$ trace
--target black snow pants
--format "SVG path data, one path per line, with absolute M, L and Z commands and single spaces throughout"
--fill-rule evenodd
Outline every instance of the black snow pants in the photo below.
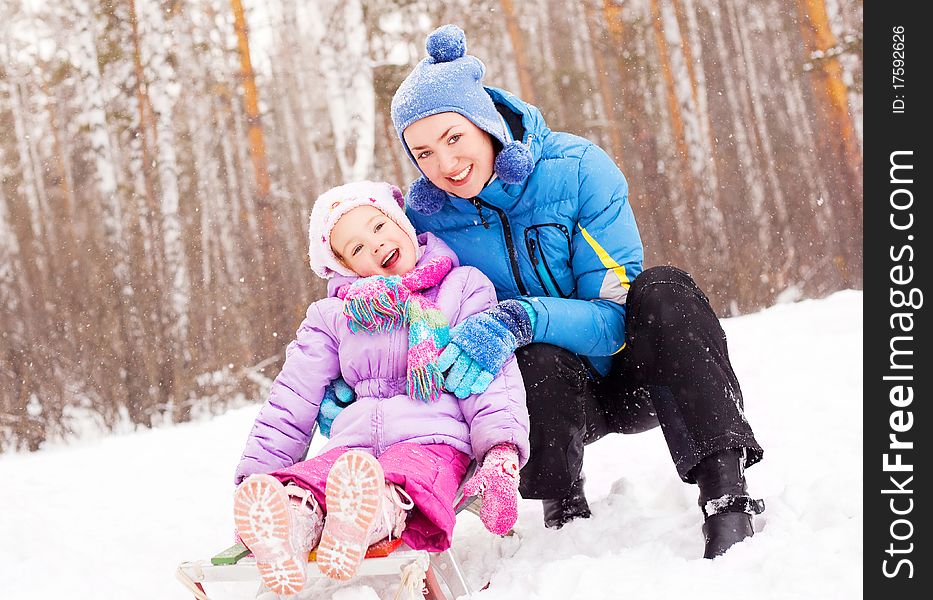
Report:
M 612 432 L 638 433 L 660 425 L 681 480 L 695 484 L 690 471 L 701 459 L 728 448 L 746 448 L 746 467 L 761 460 L 762 452 L 744 415 L 742 394 L 728 357 L 726 336 L 704 293 L 688 274 L 671 266 L 648 268 L 633 281 L 626 300 L 626 341 L 624 349 L 615 355 L 609 374 L 601 378 L 579 355 L 549 344 L 531 344 L 515 351 L 525 385 L 530 419 L 530 460 L 521 470 L 520 491 L 523 498 L 556 499 L 564 497 L 581 474 L 584 446 Z

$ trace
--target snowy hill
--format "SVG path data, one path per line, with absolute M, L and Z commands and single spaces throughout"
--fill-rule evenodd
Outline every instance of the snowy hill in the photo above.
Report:
M 780 305 L 754 315 L 724 320 L 733 362 L 743 387 L 747 415 L 765 451 L 765 460 L 747 473 L 752 494 L 765 498 L 768 510 L 755 521 L 759 534 L 716 561 L 704 561 L 695 486 L 685 486 L 677 477 L 659 429 L 635 436 L 610 435 L 588 449 L 586 456 L 587 491 L 595 516 L 556 532 L 543 529 L 540 502 L 522 501 L 516 536 L 501 539 L 488 534 L 474 515 L 461 515 L 453 545 L 476 589 L 491 577 L 491 588 L 474 596 L 485 600 L 614 598 L 698 600 L 747 597 L 777 599 L 854 599 L 862 596 L 862 293 L 846 290 L 823 300 Z M 258 405 L 234 411 L 216 419 L 48 449 L 32 455 L 0 455 L 0 595 L 4 600 L 137 598 L 180 599 L 190 597 L 174 579 L 174 569 L 182 559 L 205 558 L 228 545 L 232 534 L 231 514 L 232 473 Z M 302 597 L 344 600 L 374 600 L 393 588 L 373 579 L 313 588 Z M 219 599 L 251 598 L 254 585 L 209 586 L 208 593 Z

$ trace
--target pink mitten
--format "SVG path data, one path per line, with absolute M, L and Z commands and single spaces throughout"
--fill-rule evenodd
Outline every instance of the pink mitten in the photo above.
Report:
M 519 480 L 518 454 L 515 445 L 502 443 L 494 446 L 486 453 L 481 465 L 463 488 L 464 496 L 480 496 L 482 500 L 480 516 L 485 527 L 494 534 L 503 535 L 509 531 L 517 520 L 517 503 Z

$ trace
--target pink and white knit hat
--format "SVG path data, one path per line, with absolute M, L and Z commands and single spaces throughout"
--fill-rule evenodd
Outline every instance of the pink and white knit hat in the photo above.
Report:
M 356 274 L 340 262 L 331 247 L 330 238 L 331 231 L 339 218 L 352 209 L 365 205 L 371 205 L 380 210 L 410 236 L 416 252 L 418 248 L 417 236 L 413 226 L 404 212 L 404 197 L 398 187 L 385 182 L 361 181 L 342 185 L 329 190 L 317 198 L 311 212 L 309 228 L 309 255 L 311 268 L 321 278 L 328 279 L 337 274 L 352 276 Z

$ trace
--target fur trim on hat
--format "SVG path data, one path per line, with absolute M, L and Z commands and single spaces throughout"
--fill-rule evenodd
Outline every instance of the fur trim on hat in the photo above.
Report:
M 383 182 L 361 181 L 339 186 L 331 189 L 318 197 L 312 209 L 309 222 L 309 259 L 312 270 L 321 278 L 328 279 L 336 274 L 351 276 L 357 275 L 339 260 L 331 247 L 330 236 L 333 227 L 342 216 L 354 208 L 365 205 L 372 205 L 381 211 L 392 220 L 409 236 L 416 252 L 419 246 L 415 230 L 404 211 L 405 205 L 404 196 L 396 186 Z

